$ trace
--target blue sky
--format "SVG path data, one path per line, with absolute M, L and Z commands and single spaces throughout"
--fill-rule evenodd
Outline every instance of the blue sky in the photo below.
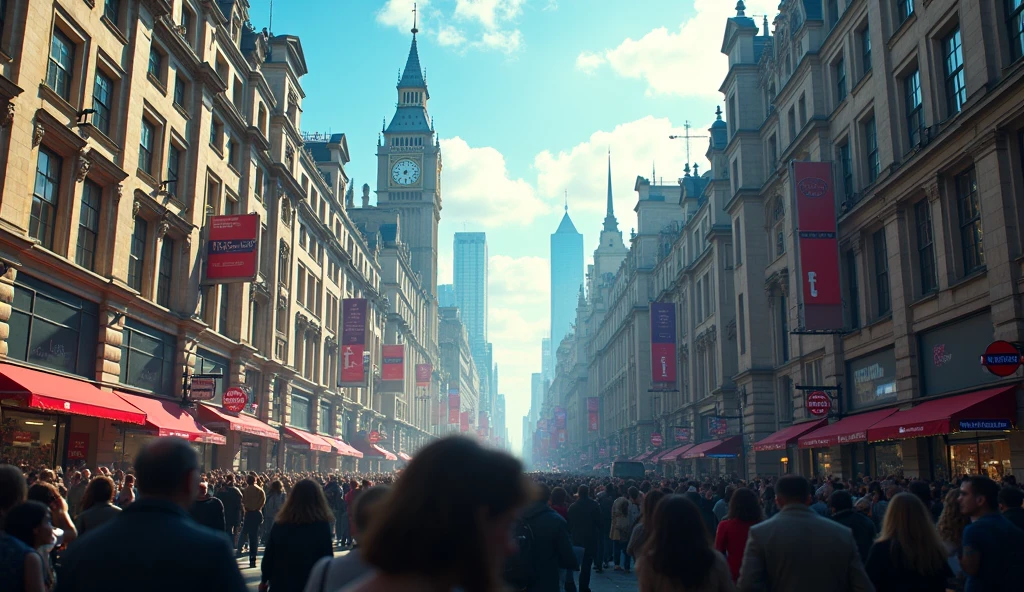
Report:
M 540 341 L 548 331 L 548 241 L 562 215 L 563 195 L 568 191 L 569 213 L 584 238 L 589 260 L 604 215 L 607 149 L 611 149 L 616 213 L 625 234 L 635 225 L 633 185 L 637 175 L 651 177 L 653 167 L 666 184 L 681 176 L 686 159 L 685 142 L 668 140 L 668 134 L 684 134 L 684 121 L 693 123 L 692 135 L 705 134 L 722 99 L 717 91 L 727 67 L 720 50 L 726 18 L 736 15 L 732 0 L 457 0 L 420 0 L 418 45 L 431 93 L 429 108 L 441 140 L 444 166 L 439 268 L 441 283 L 450 282 L 452 234 L 462 230 L 487 232 L 490 255 L 490 334 L 508 407 L 508 428 L 516 447 L 521 439 L 521 418 L 529 408 L 530 373 L 540 370 Z M 272 32 L 300 36 L 310 73 L 304 78 L 303 131 L 345 132 L 352 155 L 347 171 L 358 185 L 376 180 L 375 147 L 382 120 L 393 116 L 398 75 L 409 51 L 413 0 L 276 0 Z M 251 0 L 250 18 L 257 29 L 269 26 L 270 0 Z M 775 14 L 776 0 L 750 0 L 746 14 Z M 690 160 L 705 166 L 706 139 L 693 140 Z

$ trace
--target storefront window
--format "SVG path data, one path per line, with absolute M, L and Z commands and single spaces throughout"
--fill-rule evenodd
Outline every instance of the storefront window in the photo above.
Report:
M 0 463 L 18 466 L 30 466 L 34 468 L 42 466 L 54 466 L 58 460 L 55 453 L 63 447 L 62 442 L 58 442 L 57 416 L 24 413 L 3 409 L 0 424 Z
M 261 471 L 262 469 L 259 464 L 259 442 L 248 440 L 243 440 L 241 444 L 240 463 L 239 467 L 241 471 Z
M 20 272 L 15 283 L 14 298 L 9 322 L 10 330 L 7 340 L 9 357 L 52 369 L 91 378 L 95 376 L 96 346 L 98 335 L 98 305 L 74 295 L 49 285 Z
M 333 436 L 333 428 L 332 407 L 330 403 L 322 400 L 320 404 L 319 431 L 321 433 Z
M 169 396 L 177 395 L 174 369 L 177 339 L 173 335 L 160 331 L 131 319 L 126 318 L 121 349 L 122 356 L 120 374 L 120 381 L 125 384 Z
M 288 424 L 297 428 L 308 430 L 310 426 L 310 414 L 311 410 L 310 405 L 310 397 L 294 393 L 291 396 L 291 407 Z
M 832 465 L 832 460 L 830 451 L 826 450 L 815 451 L 815 477 L 827 477 L 831 476 L 833 472 Z
M 893 476 L 902 478 L 903 472 L 902 450 L 900 444 L 894 443 L 892 444 L 880 444 L 872 446 L 869 448 L 872 458 L 872 465 L 874 469 L 872 476 L 876 479 L 882 479 Z
M 849 409 L 856 410 L 872 407 L 897 400 L 895 372 L 896 365 L 894 349 L 890 348 L 851 361 L 846 364 L 846 368 L 849 385 Z
M 978 363 L 979 356 L 993 340 L 993 327 L 990 315 L 986 313 L 967 318 L 929 331 L 919 333 L 919 358 L 921 366 L 922 396 L 928 396 L 957 390 L 983 386 L 999 379 Z
M 203 349 L 199 349 L 196 354 L 195 358 L 194 373 L 201 374 L 219 374 L 223 377 L 215 382 L 215 395 L 210 403 L 221 406 L 223 393 L 227 387 L 229 367 L 229 361 L 225 358 L 207 350 Z
M 952 474 L 956 476 L 981 474 L 997 481 L 1005 474 L 1011 473 L 1010 450 L 1008 439 L 986 441 L 957 444 L 950 443 L 950 462 L 952 469 Z
M 257 416 L 259 404 L 259 400 L 262 395 L 262 376 L 260 372 L 250 368 L 246 368 L 245 375 L 245 385 L 248 390 L 249 400 L 242 412 Z

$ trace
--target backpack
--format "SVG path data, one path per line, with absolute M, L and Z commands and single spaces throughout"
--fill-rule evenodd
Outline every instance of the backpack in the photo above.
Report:
M 504 571 L 504 580 L 516 590 L 522 590 L 528 587 L 535 581 L 535 540 L 533 530 L 525 519 L 518 519 L 514 526 L 514 537 L 518 547 L 518 551 L 506 560 Z

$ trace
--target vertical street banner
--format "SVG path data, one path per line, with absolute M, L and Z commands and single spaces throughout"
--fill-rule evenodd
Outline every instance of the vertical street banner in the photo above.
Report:
M 564 430 L 566 427 L 566 411 L 564 407 L 556 407 L 554 411 L 555 427 L 559 430 Z
M 588 424 L 588 432 L 595 432 L 599 430 L 599 405 L 597 397 L 589 397 L 587 400 Z
M 344 299 L 342 305 L 342 336 L 340 350 L 341 361 L 339 386 L 346 387 L 367 387 L 367 360 L 366 341 L 367 299 Z
M 664 385 L 674 385 L 676 381 L 676 312 L 674 303 L 651 302 L 650 306 L 651 338 L 652 383 Z
M 460 393 L 458 389 L 449 389 L 448 400 L 448 425 L 458 424 L 460 420 L 461 398 Z
M 432 364 L 417 364 L 415 368 L 416 384 L 417 387 L 429 387 L 431 382 L 432 370 Z
M 558 448 L 564 448 L 567 443 L 567 431 L 564 429 L 559 429 L 557 432 L 557 438 Z
M 835 330 L 844 328 L 843 310 L 840 286 L 836 209 L 832 167 L 831 162 L 795 162 L 790 163 L 790 178 L 793 186 L 796 215 L 798 260 L 801 289 L 801 330 Z
M 258 273 L 260 221 L 258 213 L 241 215 L 213 216 L 209 218 L 207 230 L 206 284 L 217 284 L 253 281 Z
M 382 389 L 386 392 L 404 392 L 405 374 L 405 345 L 400 344 L 396 345 L 384 345 L 382 353 L 382 364 L 381 371 Z
M 460 432 L 465 433 L 469 431 L 469 412 L 460 412 Z

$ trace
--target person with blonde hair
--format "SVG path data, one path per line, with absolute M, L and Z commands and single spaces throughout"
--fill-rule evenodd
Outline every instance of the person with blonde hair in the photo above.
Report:
M 962 541 L 964 529 L 970 522 L 970 518 L 961 512 L 959 501 L 959 489 L 952 489 L 946 495 L 943 502 L 943 509 L 939 517 L 937 526 L 940 539 L 944 544 L 947 556 L 947 560 L 958 582 L 957 588 L 963 590 L 963 575 L 959 560 L 959 556 L 962 549 Z
M 937 530 L 933 525 L 929 510 L 917 496 L 909 493 L 899 493 L 889 500 L 882 523 L 881 532 L 870 552 L 866 565 L 866 570 L 877 592 L 945 592 L 947 579 L 953 575 L 946 560 L 947 554 Z
M 333 543 L 331 529 L 334 518 L 320 483 L 310 479 L 304 479 L 295 484 L 276 516 L 267 541 L 261 565 L 262 578 L 259 587 L 259 592 L 266 592 L 269 588 L 276 592 L 302 592 L 313 567 L 322 557 L 333 556 Z

